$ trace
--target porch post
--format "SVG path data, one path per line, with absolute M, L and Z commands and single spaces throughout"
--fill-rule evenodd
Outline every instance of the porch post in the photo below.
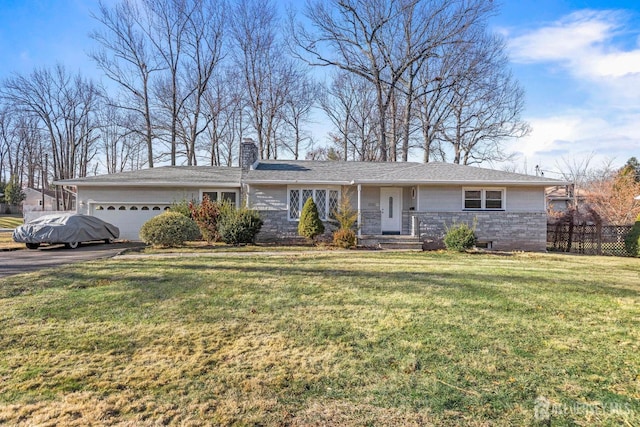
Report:
M 361 238 L 362 236 L 362 224 L 361 203 L 361 184 L 357 184 L 357 210 L 358 232 L 358 237 Z

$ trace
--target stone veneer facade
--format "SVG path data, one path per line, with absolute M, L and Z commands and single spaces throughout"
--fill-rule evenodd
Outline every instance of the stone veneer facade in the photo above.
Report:
M 259 212 L 260 216 L 263 221 L 263 225 L 260 232 L 257 237 L 257 241 L 262 242 L 268 242 L 289 241 L 303 239 L 298 233 L 298 221 L 288 221 L 288 212 L 281 210 L 263 210 Z M 323 221 L 325 228 L 325 232 L 322 237 L 330 238 L 335 227 L 327 221 Z
M 413 234 L 412 223 L 417 224 L 419 229 L 419 236 L 422 241 L 433 241 L 437 245 L 441 244 L 447 228 L 456 223 L 465 223 L 471 226 L 476 222 L 476 234 L 479 242 L 491 242 L 491 249 L 503 251 L 519 250 L 524 251 L 546 251 L 546 213 L 504 212 L 425 212 L 403 211 L 403 220 L 402 235 L 409 235 Z M 266 242 L 299 239 L 297 231 L 297 222 L 288 220 L 286 211 L 270 210 L 272 211 L 259 211 L 264 224 L 258 236 L 258 241 Z M 379 210 L 361 210 L 362 222 L 361 231 L 363 235 L 380 235 L 381 217 Z M 329 237 L 333 229 L 331 223 L 325 222 L 325 237 Z M 415 216 L 417 223 L 412 220 Z
M 415 216 L 418 220 L 419 235 L 422 240 L 441 241 L 446 232 L 446 228 L 455 223 L 466 223 L 471 226 L 476 222 L 476 235 L 479 242 L 491 242 L 491 249 L 503 251 L 519 250 L 524 251 L 546 251 L 546 229 L 547 217 L 545 212 L 479 212 L 410 212 L 408 216 Z

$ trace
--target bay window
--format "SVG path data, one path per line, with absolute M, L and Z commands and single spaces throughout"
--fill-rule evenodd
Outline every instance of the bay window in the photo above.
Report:
M 289 220 L 299 220 L 302 209 L 306 201 L 311 197 L 318 208 L 318 212 L 321 220 L 326 220 L 332 217 L 333 213 L 339 206 L 339 199 L 340 193 L 338 189 L 326 188 L 289 188 L 288 189 L 288 212 Z

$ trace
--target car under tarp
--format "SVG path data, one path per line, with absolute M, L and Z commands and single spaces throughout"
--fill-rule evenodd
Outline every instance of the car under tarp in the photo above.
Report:
M 115 226 L 92 216 L 80 214 L 56 214 L 52 215 L 45 215 L 16 228 L 13 233 L 13 238 L 16 242 L 33 244 L 46 243 L 52 244 L 59 243 L 75 243 L 100 240 L 113 240 L 119 238 L 119 229 Z

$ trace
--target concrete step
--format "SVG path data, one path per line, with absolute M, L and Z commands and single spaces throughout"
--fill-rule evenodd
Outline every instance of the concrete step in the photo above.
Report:
M 402 235 L 382 235 L 378 236 L 362 236 L 359 240 L 359 244 L 363 246 L 375 247 L 382 249 L 395 249 L 418 250 L 422 250 L 424 244 L 417 238 L 412 236 Z
M 407 250 L 422 250 L 423 246 L 422 242 L 416 241 L 412 242 L 406 241 L 408 242 L 379 242 L 378 246 L 382 249 L 392 249 L 396 250 L 400 249 Z

